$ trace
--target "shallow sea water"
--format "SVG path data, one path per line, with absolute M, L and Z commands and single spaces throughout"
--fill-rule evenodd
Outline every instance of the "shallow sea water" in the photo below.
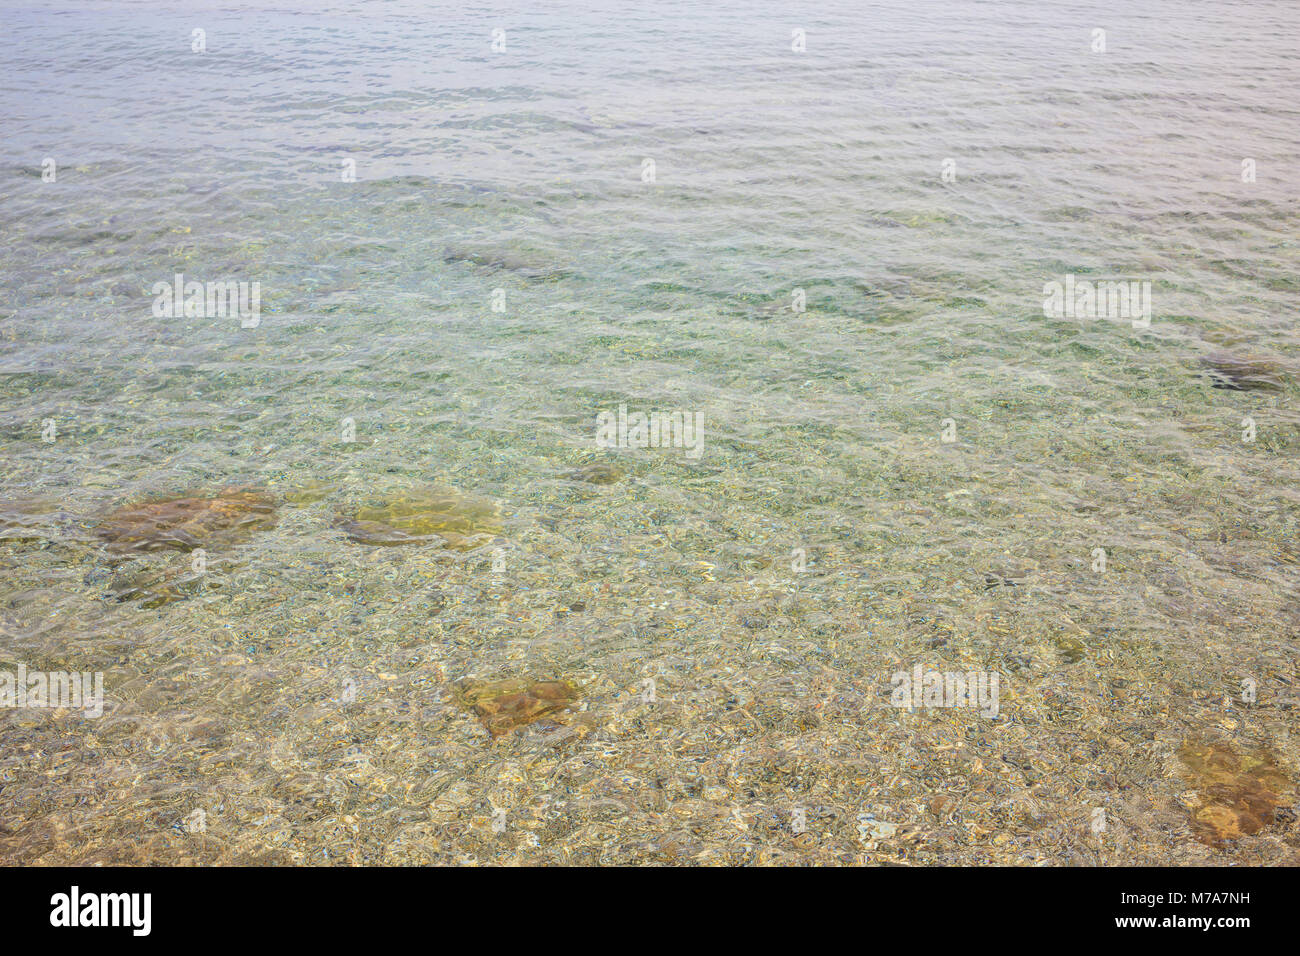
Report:
M 0 667 L 104 672 L 105 715 L 0 709 L 0 859 L 7 863 L 1018 863 L 1295 863 L 1300 546 L 1297 517 L 1300 11 L 1293 3 L 848 2 L 573 5 L 483 14 L 440 3 L 170 5 L 114 2 L 7 6 L 0 54 Z M 206 544 L 207 572 L 187 578 L 188 552 L 115 556 L 101 529 L 115 508 L 238 486 L 275 500 L 275 525 Z M 498 503 L 488 540 L 464 547 L 359 543 L 345 525 L 371 502 L 431 484 Z M 1069 274 L 1151 281 L 1154 321 L 1044 318 L 1043 285 Z M 914 667 L 999 673 L 1000 713 L 890 706 L 891 675 Z M 155 318 L 151 288 L 178 273 L 200 281 L 259 281 L 263 312 L 255 329 L 231 317 Z M 702 413 L 704 450 L 598 448 L 596 416 L 619 408 Z M 474 712 L 469 686 L 581 686 L 573 702 L 515 727 Z M 1205 808 L 1264 803 L 1267 825 L 1222 841 L 1204 839 Z M 1265 364 L 1272 388 L 1223 388 L 1204 363 L 1226 354 Z M 574 470 L 604 463 L 624 473 L 608 485 L 574 479 Z

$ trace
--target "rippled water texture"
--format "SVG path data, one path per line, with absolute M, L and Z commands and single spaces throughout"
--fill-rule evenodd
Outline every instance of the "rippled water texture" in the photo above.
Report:
M 448 3 L 224 4 L 87 3 L 5 6 L 0 43 L 0 670 L 103 672 L 104 715 L 26 707 L 0 710 L 0 860 L 10 863 L 1297 863 L 1297 571 L 1297 268 L 1300 9 L 1292 1 L 835 3 L 552 4 L 490 15 Z M 1044 284 L 1069 276 L 1151 282 L 1152 321 L 1044 317 Z M 998 674 L 1000 710 L 891 706 L 892 675 L 917 668 Z M 261 316 L 155 316 L 153 286 L 178 274 L 202 282 L 259 282 Z M 620 409 L 700 415 L 703 448 L 599 448 L 596 417 Z

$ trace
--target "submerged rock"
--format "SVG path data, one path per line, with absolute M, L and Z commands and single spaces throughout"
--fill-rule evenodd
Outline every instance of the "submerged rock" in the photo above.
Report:
M 1225 841 L 1256 833 L 1275 822 L 1278 810 L 1287 804 L 1295 789 L 1269 754 L 1263 752 L 1241 755 L 1223 742 L 1186 741 L 1178 751 L 1178 755 L 1194 788 L 1190 801 L 1191 819 L 1197 839 L 1210 846 L 1221 846 Z
M 487 246 L 449 246 L 443 250 L 442 260 L 448 264 L 465 263 L 487 268 L 514 272 L 527 278 L 541 280 L 555 280 L 571 275 L 568 270 L 535 257 L 519 254 L 510 250 Z
M 213 498 L 187 497 L 148 502 L 122 507 L 109 514 L 97 527 L 96 533 L 116 554 L 163 550 L 191 551 L 197 548 L 230 543 L 248 536 L 254 531 L 274 527 L 277 521 L 273 500 L 256 491 L 238 490 L 224 492 Z
M 1015 587 L 1021 584 L 1028 578 L 1030 571 L 1024 568 L 996 568 L 984 574 L 985 590 L 1001 586 L 1006 587 Z
M 1063 661 L 1068 664 L 1077 663 L 1085 658 L 1087 651 L 1086 645 L 1076 638 L 1068 636 L 1059 636 L 1053 641 Z
M 548 681 L 532 681 L 521 678 L 487 683 L 468 682 L 457 688 L 457 695 L 462 705 L 473 711 L 487 730 L 496 737 L 543 718 L 551 717 L 571 707 L 581 696 L 580 686 L 568 680 Z
M 195 573 L 186 568 L 149 566 L 130 566 L 117 569 L 108 582 L 107 597 L 120 602 L 138 602 L 144 608 L 157 608 L 192 597 L 203 589 L 206 583 L 203 575 Z
M 338 514 L 338 525 L 354 543 L 382 546 L 395 546 L 432 543 L 456 550 L 467 551 L 487 543 L 502 532 L 499 505 L 490 499 L 447 488 L 432 487 L 394 494 Z
M 1208 371 L 1214 388 L 1238 390 L 1276 390 L 1284 387 L 1287 377 L 1287 370 L 1281 362 L 1267 357 L 1242 355 L 1225 352 L 1216 352 L 1201 358 L 1201 365 Z
M 605 463 L 593 463 L 567 473 L 566 477 L 571 480 L 600 485 L 614 484 L 623 478 L 625 473 L 616 465 Z

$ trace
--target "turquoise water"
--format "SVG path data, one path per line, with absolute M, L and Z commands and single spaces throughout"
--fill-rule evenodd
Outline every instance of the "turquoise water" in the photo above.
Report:
M 1291 3 L 887 3 L 568 5 L 487 14 L 436 3 L 310 4 L 309 9 L 120 3 L 9 7 L 0 41 L 0 500 L 0 666 L 104 672 L 103 718 L 28 709 L 0 711 L 0 853 L 7 862 L 1296 863 L 1294 813 L 1216 847 L 1196 838 L 1197 779 L 1179 750 L 1188 739 L 1264 754 L 1295 781 L 1297 593 L 1297 108 L 1300 14 Z M 189 577 L 190 554 L 165 551 L 120 559 L 100 532 L 114 508 L 253 487 L 276 501 L 276 526 L 205 543 L 208 570 Z M 473 546 L 359 544 L 345 524 L 361 507 L 430 483 L 498 503 L 500 520 Z M 502 680 L 573 680 L 583 695 L 567 709 L 493 738 L 456 688 Z M 891 674 L 918 666 L 1000 674 L 1001 714 L 890 707 Z M 1045 317 L 1043 286 L 1068 275 L 1150 282 L 1153 321 Z M 599 447 L 597 416 L 620 408 L 700 415 L 703 450 Z M 261 316 L 155 316 L 153 284 L 259 282 Z M 575 468 L 616 465 L 610 484 L 574 479 Z M 1236 360 L 1260 371 L 1251 382 L 1211 374 Z

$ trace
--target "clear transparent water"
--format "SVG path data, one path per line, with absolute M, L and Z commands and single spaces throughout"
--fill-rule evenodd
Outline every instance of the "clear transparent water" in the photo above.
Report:
M 552 5 L 526 13 L 400 2 L 277 7 L 91 3 L 7 8 L 0 85 L 0 496 L 32 519 L 0 540 L 1 664 L 105 672 L 105 717 L 0 710 L 0 853 L 7 862 L 906 862 L 1013 863 L 1297 862 L 1294 815 L 1219 848 L 1195 840 L 1187 807 L 1196 782 L 1176 755 L 1189 738 L 1268 752 L 1295 781 L 1297 593 L 1297 104 L 1300 16 L 1292 3 L 887 3 L 870 4 Z M 213 551 L 204 586 L 156 608 L 107 593 L 114 566 L 93 531 L 114 507 L 255 484 L 282 499 L 277 527 Z M 433 481 L 502 502 L 503 535 L 477 551 L 351 543 L 334 515 L 368 494 Z M 572 679 L 585 687 L 578 709 L 495 738 L 455 698 L 463 679 Z M 1068 273 L 1151 281 L 1154 322 L 1044 318 L 1042 287 Z M 1001 674 L 1001 715 L 890 707 L 890 675 L 915 665 Z M 620 406 L 703 413 L 705 452 L 596 448 L 595 418 Z M 179 272 L 199 281 L 260 281 L 262 320 L 153 317 L 151 287 Z M 1223 351 L 1273 362 L 1280 388 L 1217 389 L 1201 360 Z M 611 486 L 572 481 L 573 469 L 605 461 L 627 472 Z M 887 823 L 884 839 L 862 840 L 859 814 Z M 188 555 L 151 556 L 155 572 Z

